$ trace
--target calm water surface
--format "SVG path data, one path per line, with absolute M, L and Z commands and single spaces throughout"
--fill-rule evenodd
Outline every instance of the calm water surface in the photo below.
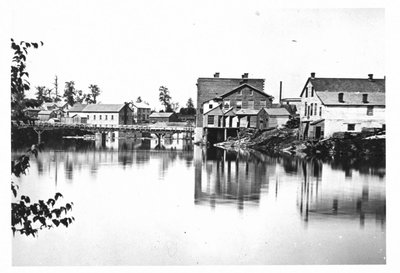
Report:
M 71 226 L 39 231 L 39 238 L 17 235 L 12 239 L 13 265 L 191 265 L 246 264 L 385 264 L 386 251 L 385 236 L 385 168 L 349 162 L 335 163 L 326 163 L 316 160 L 303 160 L 287 157 L 272 157 L 256 152 L 205 150 L 182 140 L 166 140 L 163 144 L 164 150 L 154 150 L 157 140 L 116 141 L 103 144 L 92 141 L 74 140 L 65 140 L 57 144 L 49 145 L 39 154 L 38 159 L 32 158 L 28 175 L 12 179 L 20 185 L 20 195 L 29 195 L 32 200 L 47 199 L 60 191 L 64 196 L 64 200 L 75 204 L 71 213 L 76 220 Z M 21 149 L 13 151 L 13 158 L 22 153 Z

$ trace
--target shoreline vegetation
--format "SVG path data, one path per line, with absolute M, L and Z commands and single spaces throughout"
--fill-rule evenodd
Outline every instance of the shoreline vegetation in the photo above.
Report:
M 272 154 L 286 154 L 301 157 L 315 157 L 323 159 L 330 158 L 353 158 L 369 160 L 378 158 L 385 160 L 385 131 L 382 130 L 378 131 L 357 133 L 357 134 L 339 133 L 329 138 L 318 140 L 297 140 L 298 128 L 290 129 L 288 128 L 266 130 L 244 129 L 239 132 L 238 137 L 229 137 L 227 141 L 214 144 L 215 147 L 226 149 L 251 149 Z

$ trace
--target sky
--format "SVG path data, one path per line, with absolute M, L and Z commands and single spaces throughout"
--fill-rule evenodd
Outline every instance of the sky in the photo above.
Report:
M 43 41 L 45 46 L 29 51 L 27 69 L 30 73 L 31 87 L 44 86 L 52 87 L 56 74 L 59 81 L 59 90 L 63 91 L 66 81 L 75 81 L 76 87 L 86 92 L 90 84 L 97 84 L 103 92 L 98 99 L 102 103 L 118 103 L 134 100 L 139 96 L 157 109 L 162 109 L 158 99 L 158 90 L 161 85 L 168 87 L 173 101 L 184 107 L 189 98 L 196 100 L 196 82 L 198 77 L 212 77 L 215 72 L 220 72 L 220 77 L 240 77 L 244 73 L 249 73 L 249 77 L 265 79 L 265 92 L 279 99 L 279 82 L 283 81 L 283 97 L 297 97 L 311 71 L 319 77 L 357 77 L 366 78 L 370 72 L 377 78 L 385 77 L 385 41 L 384 37 L 385 9 L 288 9 L 272 8 L 263 1 L 195 1 L 45 1 L 14 1 L 11 10 L 11 36 L 18 41 Z

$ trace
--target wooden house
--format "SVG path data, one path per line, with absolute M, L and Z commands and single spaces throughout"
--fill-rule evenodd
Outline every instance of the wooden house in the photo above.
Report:
M 385 128 L 385 79 L 374 79 L 373 74 L 369 74 L 367 78 L 319 78 L 315 77 L 315 73 L 311 73 L 311 76 L 307 80 L 300 94 L 301 99 L 300 118 L 300 139 L 317 139 L 331 136 L 337 132 L 360 132 L 365 129 Z
M 151 114 L 150 114 L 149 118 L 151 123 L 162 122 L 176 122 L 178 121 L 178 117 L 176 113 L 170 112 L 155 112 Z

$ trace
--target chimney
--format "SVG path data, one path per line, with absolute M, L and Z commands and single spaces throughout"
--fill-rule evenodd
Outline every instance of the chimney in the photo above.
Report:
M 368 74 L 368 80 L 371 81 L 373 80 L 373 74 Z
M 338 96 L 338 101 L 340 102 L 344 102 L 343 97 L 344 94 L 343 93 L 339 93 Z
M 311 78 L 314 79 L 315 77 L 315 72 L 311 72 Z
M 282 102 L 282 81 L 280 81 L 280 87 L 279 100 L 280 105 Z
M 214 73 L 214 78 L 219 78 L 220 73 L 219 72 L 215 72 L 217 73 Z
M 363 98 L 362 102 L 364 103 L 368 103 L 368 94 L 363 94 L 362 97 Z
M 249 74 L 250 73 L 244 73 L 242 76 L 243 79 L 247 79 Z

